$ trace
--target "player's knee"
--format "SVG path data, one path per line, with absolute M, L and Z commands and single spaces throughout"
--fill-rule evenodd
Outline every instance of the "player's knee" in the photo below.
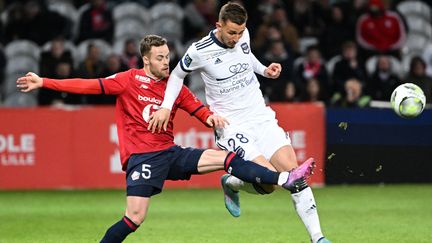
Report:
M 256 191 L 261 194 L 270 194 L 276 190 L 276 186 L 274 185 L 267 184 L 263 184 L 253 183 L 253 185 Z
M 144 210 L 137 209 L 135 210 L 128 210 L 128 211 L 127 215 L 129 219 L 133 221 L 135 224 L 139 225 L 143 223 L 145 219 L 146 213 L 146 211 Z

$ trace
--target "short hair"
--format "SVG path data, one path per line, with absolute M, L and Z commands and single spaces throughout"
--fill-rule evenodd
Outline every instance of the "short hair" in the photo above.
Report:
M 160 36 L 156 35 L 147 35 L 141 40 L 140 45 L 140 52 L 142 57 L 143 57 L 149 53 L 151 49 L 152 46 L 159 47 L 167 44 L 167 40 L 164 38 Z
M 223 5 L 219 13 L 219 20 L 225 22 L 229 20 L 234 23 L 240 25 L 245 24 L 248 18 L 247 12 L 244 7 L 237 3 L 229 2 L 227 4 Z
M 357 48 L 356 44 L 352 41 L 347 41 L 342 44 L 342 49 L 343 51 L 350 48 Z

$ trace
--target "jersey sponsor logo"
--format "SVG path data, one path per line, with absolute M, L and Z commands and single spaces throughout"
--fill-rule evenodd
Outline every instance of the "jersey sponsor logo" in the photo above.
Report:
M 249 54 L 250 50 L 250 49 L 247 43 L 242 43 L 241 46 L 242 50 L 244 54 Z
M 190 57 L 187 53 L 183 59 L 183 62 L 186 67 L 189 67 L 192 61 L 192 57 L 191 59 Z
M 136 79 L 141 82 L 148 83 L 150 83 L 150 78 L 145 76 L 137 75 L 135 75 L 135 79 Z
M 145 101 L 155 103 L 160 105 L 162 102 L 162 101 L 153 97 L 152 98 L 144 96 L 138 95 L 138 100 L 141 101 Z
M 215 80 L 220 81 L 228 79 L 233 77 L 238 74 L 245 72 L 249 67 L 249 64 L 247 63 L 239 63 L 234 65 L 233 65 L 229 67 L 229 71 L 233 74 L 231 76 Z
M 214 64 L 218 64 L 222 63 L 222 60 L 219 58 L 217 58 L 214 63 Z

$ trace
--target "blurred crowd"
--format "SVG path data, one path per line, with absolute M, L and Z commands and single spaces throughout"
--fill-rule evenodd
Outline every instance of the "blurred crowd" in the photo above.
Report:
M 275 61 L 282 64 L 283 70 L 279 78 L 273 81 L 259 76 L 262 92 L 268 102 L 321 102 L 328 106 L 341 107 L 367 107 L 374 101 L 389 101 L 393 89 L 401 83 L 410 82 L 419 85 L 425 92 L 429 104 L 432 100 L 432 26 L 431 7 L 428 2 L 416 0 L 395 1 L 375 0 L 267 0 L 239 1 L 249 12 L 248 28 L 250 32 L 252 51 L 265 66 Z M 133 1 L 85 0 L 17 0 L 0 2 L 0 88 L 0 102 L 6 106 L 23 106 L 69 104 L 115 104 L 115 97 L 88 95 L 74 95 L 45 90 L 25 96 L 16 92 L 15 79 L 29 71 L 34 71 L 44 77 L 57 78 L 92 78 L 105 77 L 132 68 L 141 68 L 143 64 L 139 52 L 139 41 L 144 35 L 152 33 L 168 38 L 171 54 L 171 69 L 175 66 L 187 47 L 209 33 L 214 28 L 220 6 L 227 2 L 215 0 L 184 0 L 172 1 L 138 0 Z M 204 85 L 199 74 L 192 74 L 184 82 L 204 101 Z

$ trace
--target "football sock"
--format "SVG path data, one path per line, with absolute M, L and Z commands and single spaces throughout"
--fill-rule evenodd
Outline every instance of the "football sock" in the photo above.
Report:
M 232 175 L 230 175 L 227 179 L 226 183 L 230 189 L 231 189 L 234 191 L 243 191 L 247 192 L 251 194 L 258 194 L 256 195 L 263 194 L 267 194 L 259 185 L 258 183 L 251 183 L 245 182 Z
M 312 191 L 310 187 L 305 187 L 302 191 L 290 194 L 293 200 L 294 206 L 299 216 L 303 222 L 311 238 L 313 243 L 317 242 L 323 236 L 320 225 L 318 214 L 314 197 Z
M 279 176 L 280 172 L 275 172 L 268 169 L 251 161 L 246 161 L 241 158 L 234 153 L 230 152 L 225 159 L 224 163 L 224 167 L 226 172 L 235 176 L 244 181 L 254 183 L 272 184 L 274 185 L 278 183 Z
M 110 227 L 106 232 L 104 236 L 100 242 L 103 243 L 119 243 L 123 241 L 128 235 L 136 230 L 139 226 L 140 225 L 137 225 L 131 220 L 126 216 L 125 215 L 122 219 Z

